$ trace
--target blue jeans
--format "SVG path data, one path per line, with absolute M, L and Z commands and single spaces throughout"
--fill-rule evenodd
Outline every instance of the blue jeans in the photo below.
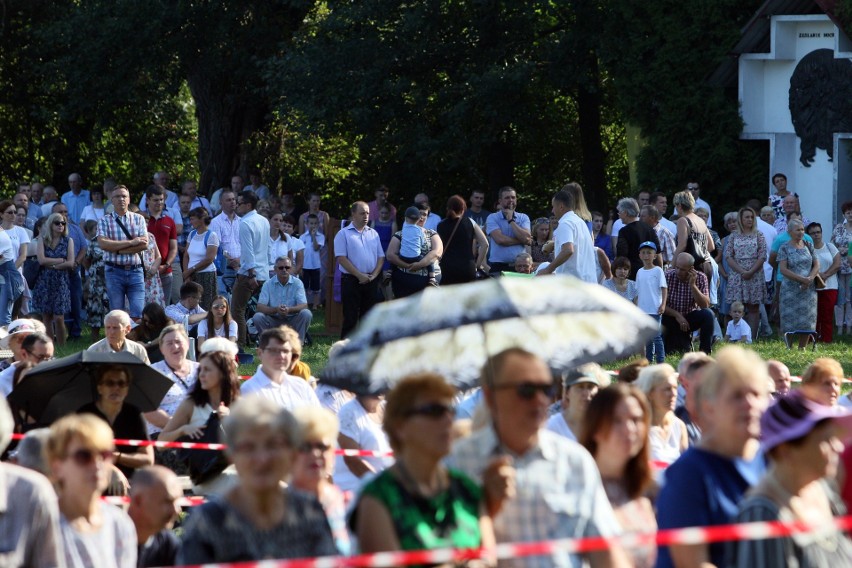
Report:
M 141 318 L 144 301 L 144 277 L 142 268 L 131 270 L 125 270 L 105 265 L 105 279 L 110 305 L 110 310 L 117 309 L 126 310 L 132 318 L 137 319 Z
M 15 266 L 14 261 L 9 260 L 5 262 L 0 263 L 0 326 L 7 326 L 10 322 L 13 309 L 14 303 L 21 295 L 23 290 L 23 278 L 20 274 Z
M 230 268 L 226 268 L 224 274 L 219 273 L 217 277 L 218 293 L 224 296 L 230 300 L 231 293 L 236 280 L 237 271 Z
M 656 336 L 646 344 L 646 359 L 651 362 L 662 363 L 665 361 L 665 351 L 661 329 L 661 315 L 657 314 L 648 314 L 648 316 L 652 318 L 657 322 L 658 332 Z

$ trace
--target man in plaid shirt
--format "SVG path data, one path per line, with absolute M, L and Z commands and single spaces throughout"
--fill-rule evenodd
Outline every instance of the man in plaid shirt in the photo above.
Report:
M 714 323 L 714 316 L 710 308 L 709 287 L 706 275 L 702 272 L 694 270 L 694 258 L 689 253 L 680 253 L 676 259 L 674 267 L 666 271 L 665 275 L 668 286 L 668 299 L 662 321 L 664 342 L 666 353 L 689 351 L 691 346 L 691 335 L 693 331 L 699 330 L 700 350 L 708 354 L 711 352 Z
M 130 307 L 126 310 L 134 320 L 139 321 L 144 304 L 144 277 L 142 259 L 139 253 L 147 249 L 148 237 L 146 219 L 139 214 L 128 211 L 130 200 L 129 190 L 124 185 L 118 185 L 110 195 L 115 210 L 101 218 L 98 223 L 98 243 L 104 252 L 105 278 L 111 310 L 120 309 L 124 310 L 126 304 Z

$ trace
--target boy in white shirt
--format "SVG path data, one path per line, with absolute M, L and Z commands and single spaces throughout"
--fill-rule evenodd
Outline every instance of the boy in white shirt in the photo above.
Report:
M 636 277 L 637 295 L 637 306 L 645 313 L 656 320 L 658 325 L 658 334 L 646 346 L 646 358 L 651 362 L 661 363 L 665 362 L 665 351 L 660 327 L 661 317 L 665 310 L 667 298 L 667 284 L 664 271 L 659 266 L 653 265 L 657 252 L 657 246 L 652 241 L 647 241 L 640 244 L 639 249 L 639 256 L 644 265 L 637 273 Z
M 730 312 L 731 319 L 727 326 L 725 336 L 726 341 L 731 342 L 743 342 L 748 344 L 752 344 L 751 328 L 743 318 L 745 310 L 743 303 L 738 301 L 731 303 Z
M 307 231 L 298 238 L 304 243 L 305 248 L 302 274 L 301 278 L 304 284 L 308 303 L 312 310 L 317 310 L 321 301 L 321 262 L 320 251 L 325 244 L 325 236 L 319 232 L 319 220 L 317 214 L 308 214 L 307 219 Z

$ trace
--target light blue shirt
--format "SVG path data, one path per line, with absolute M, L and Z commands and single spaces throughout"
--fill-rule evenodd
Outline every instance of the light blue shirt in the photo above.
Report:
M 376 231 L 367 225 L 360 232 L 353 224 L 349 224 L 337 233 L 334 240 L 335 257 L 346 257 L 358 271 L 367 274 L 372 273 L 380 259 L 384 259 L 385 255 L 379 235 Z M 341 266 L 340 271 L 344 274 L 350 274 Z
M 301 304 L 306 304 L 307 301 L 303 283 L 297 278 L 290 276 L 286 284 L 282 284 L 277 277 L 271 278 L 264 283 L 259 294 L 258 303 L 272 307 L 276 307 L 283 305 L 290 307 Z
M 240 266 L 238 274 L 247 276 L 250 270 L 254 270 L 256 279 L 260 281 L 267 280 L 270 268 L 267 256 L 267 251 L 270 246 L 270 227 L 267 219 L 253 210 L 241 217 L 239 229 L 240 253 Z
M 502 232 L 505 236 L 515 238 L 515 233 L 500 210 L 488 216 L 486 222 L 486 233 L 489 237 L 490 245 L 489 252 L 489 258 L 491 262 L 497 262 L 514 264 L 516 256 L 522 252 L 525 252 L 525 246 L 521 244 L 506 246 L 498 245 L 491 235 L 494 231 L 498 230 Z M 530 230 L 530 221 L 528 216 L 522 213 L 516 211 L 514 214 L 516 222 L 522 229 Z
M 168 209 L 174 208 L 175 210 L 179 210 L 179 199 L 178 195 L 174 192 L 170 190 L 166 189 L 165 192 L 165 208 Z M 139 203 L 139 209 L 143 212 L 147 212 L 147 196 L 148 195 L 144 194 L 141 199 Z
M 82 189 L 79 195 L 74 195 L 73 191 L 69 191 L 63 194 L 60 201 L 67 206 L 69 218 L 75 223 L 79 223 L 82 215 L 83 209 L 91 203 L 90 194 L 88 190 Z
M 426 241 L 424 232 L 418 225 L 405 222 L 401 230 L 402 236 L 399 254 L 401 257 L 412 258 L 420 258 Z
M 442 217 L 432 212 L 430 212 L 424 224 L 424 228 L 430 229 L 434 231 L 438 231 L 437 230 L 438 225 L 442 219 Z

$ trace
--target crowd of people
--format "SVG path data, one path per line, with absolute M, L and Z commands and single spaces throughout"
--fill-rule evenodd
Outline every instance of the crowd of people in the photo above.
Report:
M 852 499 L 852 453 L 840 442 L 851 434 L 850 398 L 841 395 L 842 367 L 832 359 L 818 358 L 804 371 L 801 388 L 791 389 L 790 371 L 779 361 L 766 361 L 736 345 L 725 347 L 713 358 L 699 351 L 685 354 L 676 369 L 667 364 L 632 363 L 613 378 L 593 362 L 554 378 L 545 361 L 519 347 L 493 355 L 482 368 L 479 389 L 461 394 L 441 376 L 421 373 L 405 377 L 384 394 L 358 396 L 293 375 L 299 334 L 286 326 L 265 330 L 260 337 L 261 367 L 240 386 L 232 343 L 223 338 L 208 339 L 197 362 L 186 359 L 187 335 L 180 323 L 165 328 L 160 342 L 165 359 L 158 365 L 175 384 L 157 411 L 144 414 L 124 400 L 134 377 L 121 365 L 101 365 L 93 379 L 97 391 L 93 402 L 45 427 L 31 428 L 19 418 L 23 410 L 0 401 L 0 445 L 5 447 L 13 430 L 27 433 L 0 466 L 0 533 L 9 538 L 5 566 L 169 566 L 452 548 L 481 550 L 466 566 L 495 566 L 495 544 L 589 537 L 612 537 L 668 529 L 760 521 L 802 522 L 819 528 L 818 533 L 720 542 L 627 545 L 616 539 L 607 548 L 584 553 L 566 551 L 499 560 L 508 566 L 840 566 L 852 561 L 852 541 L 833 524 Z M 115 444 L 115 440 L 148 439 L 150 431 L 158 440 L 222 441 L 225 451 L 156 449 Z M 174 529 L 185 488 L 176 474 L 188 461 L 193 493 L 207 496 L 203 505 L 187 508 L 178 533 Z M 51 340 L 37 329 L 15 333 L 39 361 L 50 360 Z M 102 495 L 125 495 L 128 503 L 122 507 L 104 501 Z M 366 455 L 336 456 L 336 449 L 374 450 Z M 33 360 L 14 365 L 33 368 Z
M 420 193 L 399 219 L 385 187 L 377 189 L 374 202 L 356 201 L 338 231 L 315 193 L 299 211 L 291 195 L 273 196 L 254 173 L 250 187 L 238 176 L 207 200 L 190 181 L 173 193 L 166 173 L 158 172 L 137 206 L 126 187 L 110 182 L 88 193 L 75 173 L 60 200 L 55 189 L 34 184 L 2 203 L 0 324 L 7 325 L 0 346 L 13 354 L 0 364 L 0 388 L 11 404 L 0 401 L 0 440 L 4 448 L 13 432 L 25 435 L 0 464 L 0 534 L 9 537 L 6 553 L 14 566 L 167 566 L 444 548 L 483 549 L 481 557 L 464 565 L 493 566 L 495 543 L 625 535 L 663 529 L 768 520 L 802 521 L 823 526 L 818 535 L 666 546 L 621 546 L 585 553 L 567 551 L 499 561 L 510 566 L 825 566 L 852 562 L 852 542 L 830 523 L 852 499 L 852 456 L 839 441 L 849 437 L 842 367 L 833 359 L 816 359 L 803 374 L 801 388 L 791 390 L 789 369 L 734 345 L 709 356 L 716 340 L 750 343 L 778 311 L 781 333 L 796 335 L 802 349 L 812 340 L 831 341 L 835 316 L 840 334 L 850 329 L 846 220 L 824 241 L 819 223 L 807 223 L 780 173 L 769 206 L 752 203 L 723 217 L 727 234 L 720 239 L 696 182 L 671 197 L 677 216 L 667 220 L 668 196 L 646 192 L 618 201 L 617 218 L 589 211 L 580 185 L 571 182 L 552 196 L 552 216 L 534 219 L 518 211 L 517 190 L 503 187 L 490 213 L 483 192 L 451 197 L 443 220 Z M 313 317 L 333 279 L 339 289 L 345 338 L 377 301 L 508 273 L 569 274 L 626 298 L 658 322 L 659 332 L 646 346 L 645 357 L 619 371 L 616 381 L 593 362 L 554 378 L 546 362 L 520 347 L 493 355 L 481 369 L 480 388 L 462 394 L 436 374 L 411 375 L 387 392 L 356 395 L 315 381 L 300 355 Z M 50 424 L 13 396 L 32 370 L 53 359 L 55 345 L 80 334 L 89 325 L 92 353 L 127 353 L 166 376 L 170 387 L 156 409 L 143 411 L 128 400 L 135 375 L 123 364 L 102 364 L 91 374 L 91 401 Z M 174 450 L 115 443 L 115 439 L 225 443 L 226 450 Z M 256 337 L 258 370 L 244 382 L 237 374 L 238 353 L 253 344 Z M 184 491 L 207 498 L 203 505 L 188 509 L 178 534 L 173 530 Z M 126 511 L 102 500 L 103 495 L 126 497 Z M 663 361 L 674 352 L 685 352 L 676 370 Z M 852 203 L 841 207 L 852 222 Z

